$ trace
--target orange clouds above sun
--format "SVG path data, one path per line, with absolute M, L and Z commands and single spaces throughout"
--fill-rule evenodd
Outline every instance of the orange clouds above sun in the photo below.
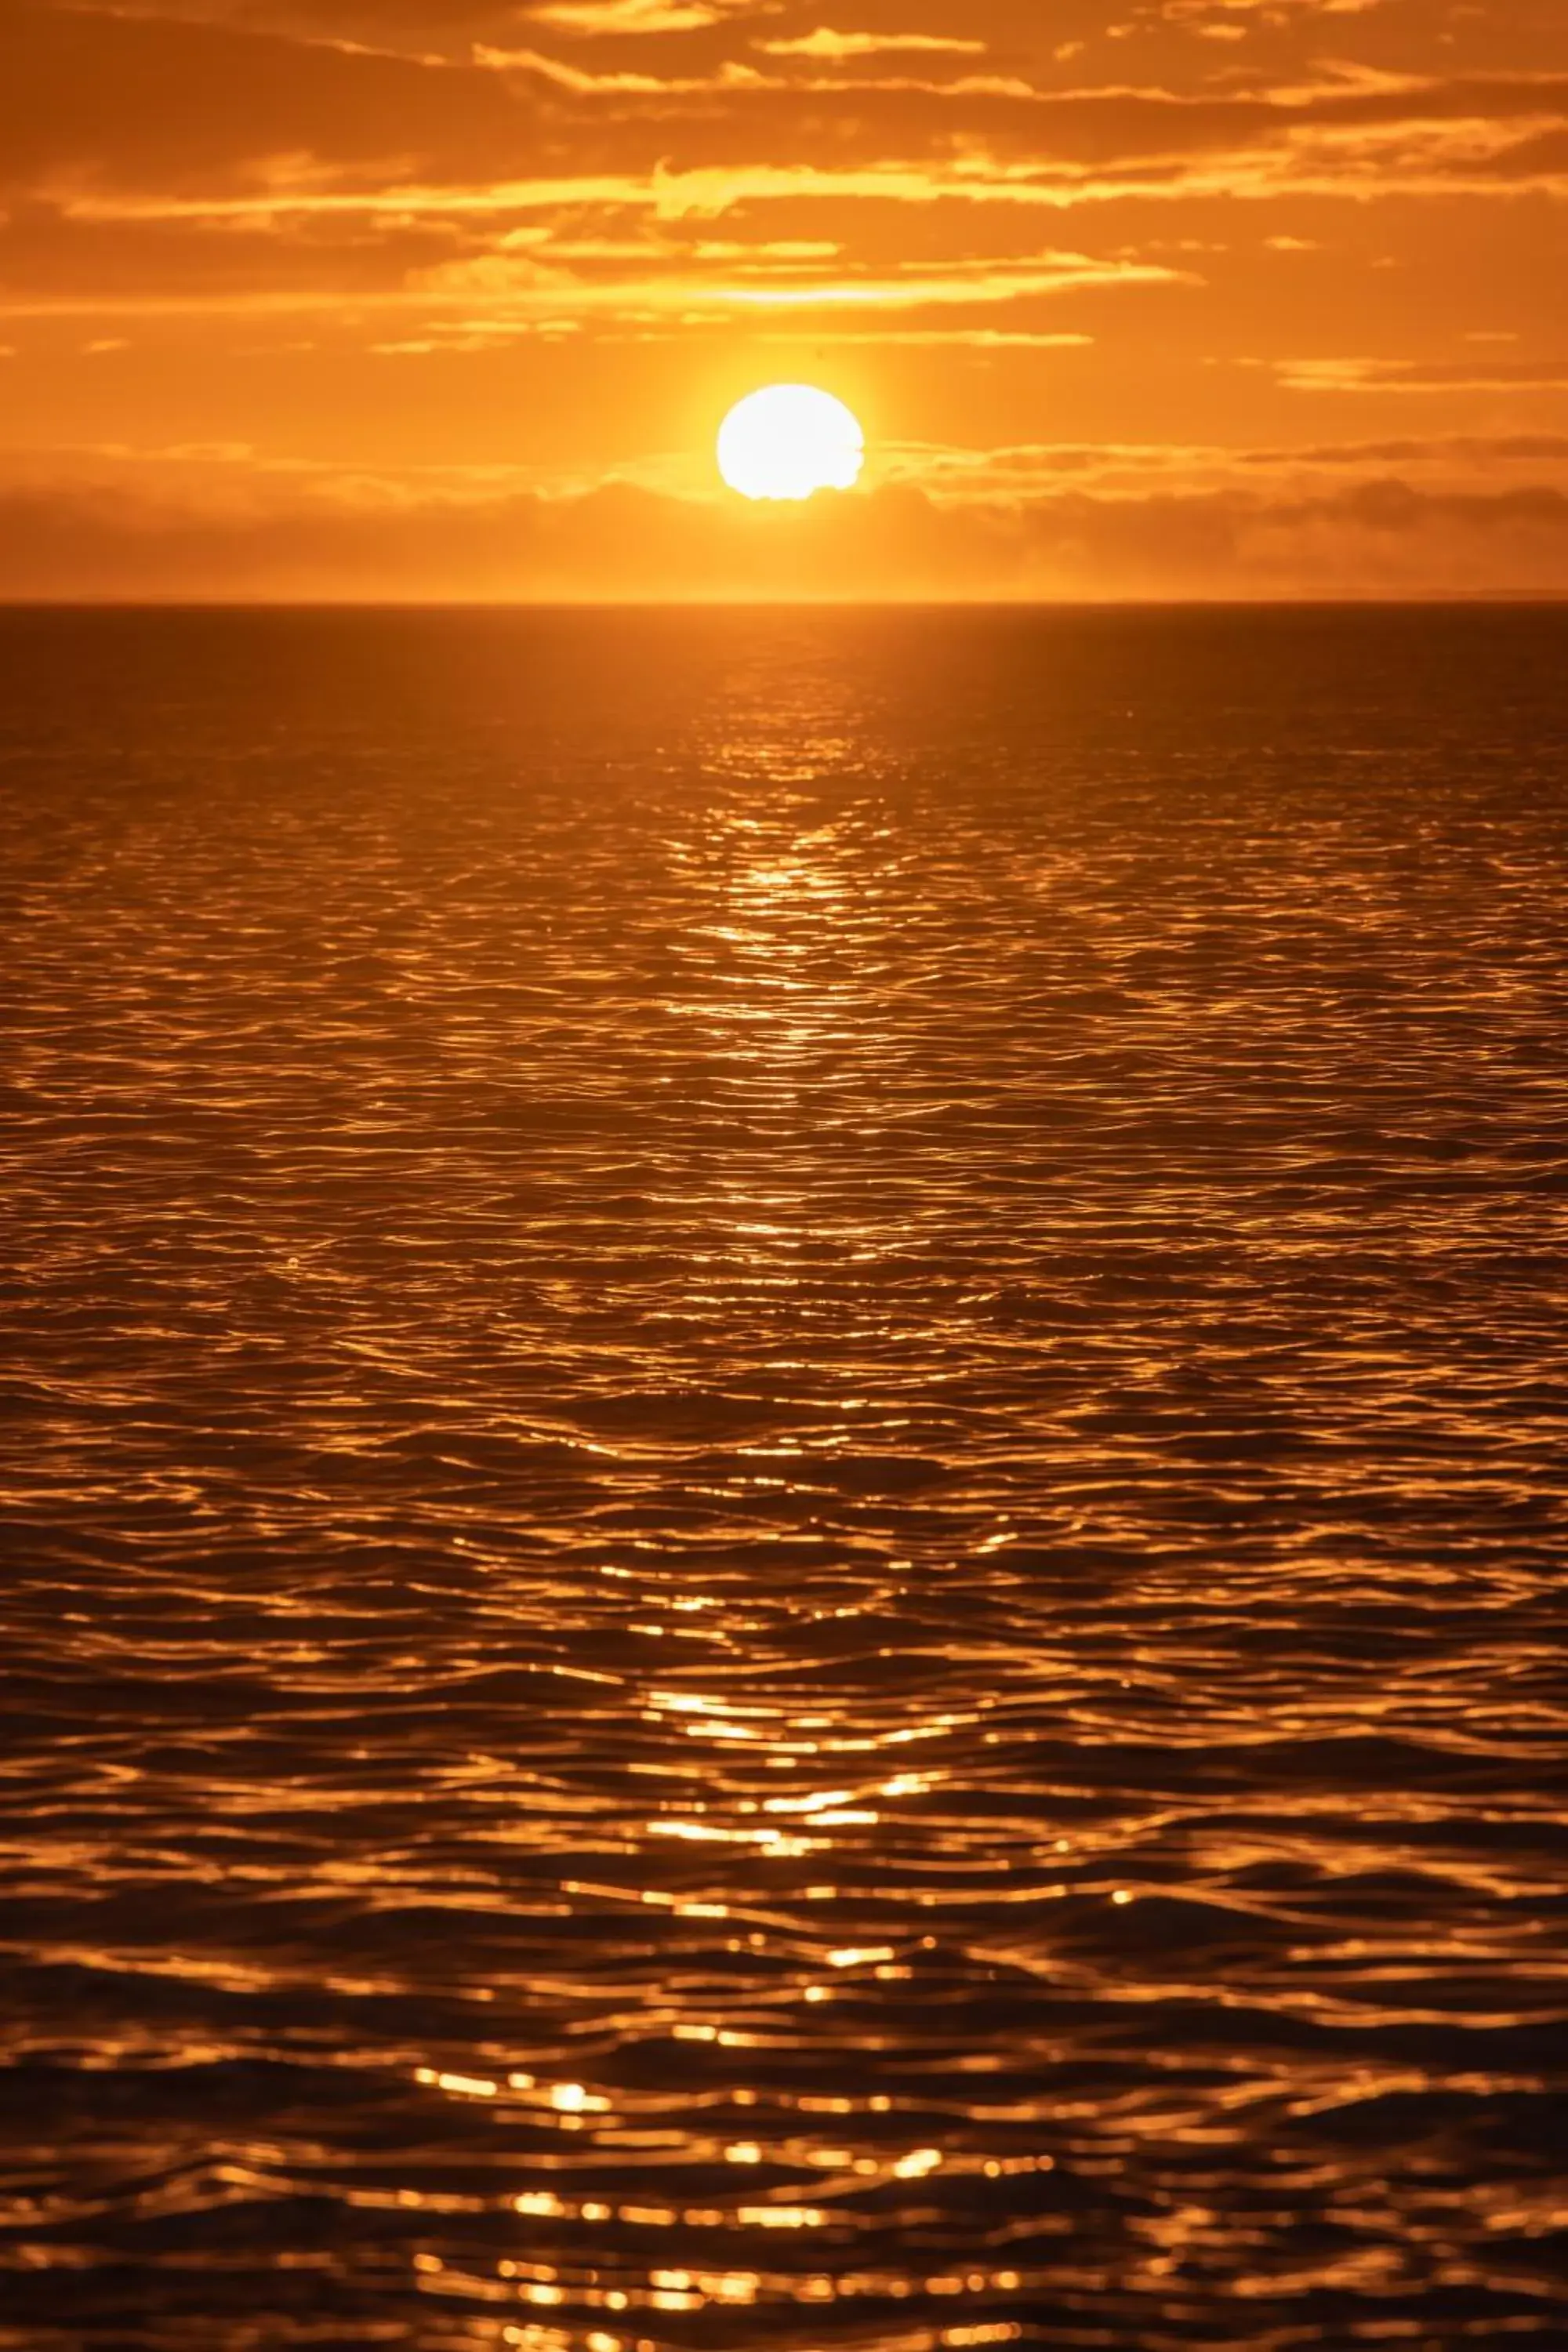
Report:
M 1558 0 L 140 0 L 135 11 L 16 0 L 0 18 L 0 594 L 1239 594 L 1568 590 L 1568 14 Z M 728 501 L 711 464 L 719 421 L 759 384 L 820 384 L 865 422 L 868 457 L 857 486 L 792 514 Z

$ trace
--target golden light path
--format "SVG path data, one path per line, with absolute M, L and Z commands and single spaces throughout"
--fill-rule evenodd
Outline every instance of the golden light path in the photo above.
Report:
M 849 489 L 858 478 L 864 463 L 865 437 L 858 419 L 842 401 L 819 388 L 795 383 L 767 385 L 743 398 L 726 416 L 718 436 L 717 457 L 720 473 L 730 488 L 752 500 L 800 501 L 825 488 Z

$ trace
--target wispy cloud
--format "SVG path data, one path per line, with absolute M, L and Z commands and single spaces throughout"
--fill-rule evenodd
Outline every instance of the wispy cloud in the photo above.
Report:
M 1468 361 L 1439 362 L 1360 358 L 1286 360 L 1276 363 L 1280 381 L 1292 390 L 1323 394 L 1451 394 L 1476 392 L 1525 392 L 1568 393 L 1568 360 Z
M 722 0 L 544 0 L 531 12 L 535 20 L 585 37 L 646 36 L 692 31 L 721 23 L 729 12 Z
M 986 40 L 958 36 L 913 32 L 844 31 L 820 26 L 804 35 L 757 39 L 752 46 L 769 56 L 831 61 L 876 57 L 889 53 L 915 53 L 972 57 L 986 53 Z

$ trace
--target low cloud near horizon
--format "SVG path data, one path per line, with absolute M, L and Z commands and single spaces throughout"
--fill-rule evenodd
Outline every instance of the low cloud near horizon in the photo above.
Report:
M 900 484 L 795 509 L 748 509 L 620 484 L 563 496 L 531 490 L 374 501 L 320 495 L 227 509 L 101 483 L 14 488 L 0 494 L 0 598 L 10 600 L 519 601 L 864 598 L 868 600 L 1342 597 L 1568 593 L 1568 489 L 1532 481 L 1482 489 L 1429 488 L 1387 473 L 1344 481 L 1110 493 L 1064 485 L 1025 499 L 982 497 L 947 503 Z

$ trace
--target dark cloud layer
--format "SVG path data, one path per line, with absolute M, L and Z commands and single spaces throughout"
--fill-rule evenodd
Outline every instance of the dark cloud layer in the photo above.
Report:
M 1304 495 L 1170 492 L 1122 499 L 1069 490 L 1027 501 L 941 504 L 912 487 L 817 503 L 795 513 L 763 512 L 678 500 L 621 485 L 564 499 L 529 493 L 384 509 L 283 504 L 271 512 L 223 515 L 100 489 L 34 488 L 0 495 L 0 596 L 45 599 L 89 593 L 101 598 L 682 598 L 715 595 L 910 597 L 1413 594 L 1456 572 L 1469 591 L 1568 593 L 1568 491 L 1529 484 L 1481 493 L 1433 492 L 1392 474 Z
M 1560 170 L 1568 126 L 1568 72 L 1404 77 L 1391 83 L 1318 72 L 1315 88 L 1274 89 L 1208 74 L 1183 86 L 1056 87 L 1008 71 L 937 76 L 924 60 L 879 78 L 821 69 L 815 59 L 732 58 L 695 75 L 645 54 L 635 70 L 559 55 L 560 45 L 471 48 L 472 62 L 425 59 L 177 16 L 129 16 L 20 1 L 0 21 L 0 173 L 14 190 L 82 185 L 216 196 L 283 163 L 321 185 L 396 187 L 596 172 L 944 160 L 982 149 L 1018 166 L 1068 175 L 1189 164 L 1195 159 L 1301 151 L 1318 173 L 1354 180 L 1365 161 L 1354 136 L 1472 126 L 1469 152 L 1384 152 L 1384 172 L 1526 176 Z
M 491 72 L 342 49 L 216 25 L 25 5 L 0 15 L 0 184 L 18 189 L 87 182 L 169 194 L 216 193 L 245 182 L 258 163 L 291 157 L 349 171 L 375 164 L 377 184 L 426 170 L 461 168 L 467 177 L 528 167 L 544 152 L 532 109 Z

